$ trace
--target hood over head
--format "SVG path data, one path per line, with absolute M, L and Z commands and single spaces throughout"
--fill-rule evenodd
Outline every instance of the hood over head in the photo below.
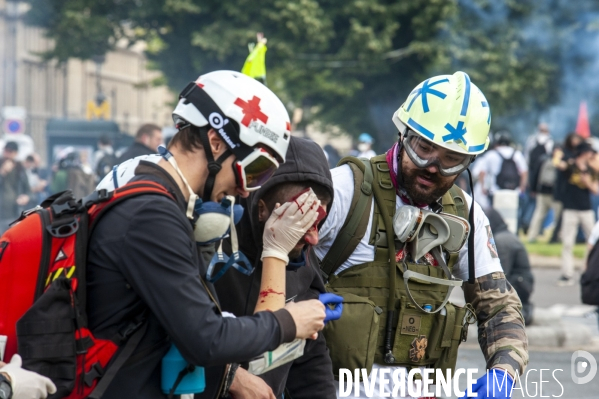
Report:
M 245 211 L 237 229 L 239 237 L 240 249 L 248 258 L 254 264 L 258 263 L 262 249 L 262 229 L 258 217 L 258 201 L 272 188 L 282 183 L 299 182 L 306 182 L 307 186 L 311 182 L 317 183 L 328 189 L 332 201 L 334 193 L 333 184 L 328 162 L 322 148 L 313 141 L 296 137 L 291 138 L 285 161 L 274 174 L 259 190 L 252 192 L 247 199 L 242 199 L 240 203 L 244 206 Z

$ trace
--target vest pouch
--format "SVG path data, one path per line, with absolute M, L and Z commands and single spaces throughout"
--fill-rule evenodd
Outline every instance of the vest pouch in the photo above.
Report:
M 407 297 L 402 296 L 400 299 L 400 308 L 398 321 L 394 339 L 392 352 L 397 364 L 417 366 L 423 366 L 435 363 L 428 358 L 427 354 L 433 329 L 438 314 L 434 314 L 423 312 L 415 307 Z
M 371 372 L 377 347 L 379 324 L 379 316 L 383 310 L 367 298 L 327 287 L 327 291 L 343 296 L 343 313 L 340 319 L 328 322 L 323 331 L 333 364 L 333 373 L 336 379 L 339 380 L 339 369 L 344 368 L 352 370 L 367 368 L 367 375 Z
M 448 303 L 446 306 L 448 308 L 446 325 L 444 329 L 442 340 L 440 342 L 442 353 L 440 357 L 434 366 L 437 369 L 445 370 L 448 369 L 455 370 L 458 356 L 458 349 L 460 344 L 466 338 L 468 325 L 467 316 L 468 309 L 465 307 L 459 307 Z M 449 317 L 452 312 L 454 314 L 452 323 Z

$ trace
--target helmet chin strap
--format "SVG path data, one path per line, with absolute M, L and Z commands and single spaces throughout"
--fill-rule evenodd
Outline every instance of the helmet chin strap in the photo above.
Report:
M 216 160 L 214 160 L 214 156 L 211 149 L 210 144 L 208 137 L 208 133 L 204 132 L 199 132 L 200 136 L 206 157 L 208 165 L 208 169 L 209 173 L 205 183 L 203 193 L 202 200 L 206 202 L 211 200 L 211 197 L 215 181 L 216 176 L 222 168 L 222 164 L 232 153 L 230 149 L 228 149 Z
M 193 191 L 187 180 L 180 169 L 173 155 L 162 145 L 157 148 L 161 156 L 168 161 L 175 170 L 188 190 L 189 194 L 188 207 L 187 205 L 186 215 L 188 219 L 193 220 L 194 218 L 194 211 L 195 203 L 199 196 Z

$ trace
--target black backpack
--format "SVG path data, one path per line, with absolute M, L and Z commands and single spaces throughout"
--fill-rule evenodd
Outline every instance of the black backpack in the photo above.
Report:
M 599 305 L 599 242 L 594 245 L 589 254 L 587 262 L 587 268 L 581 277 L 581 295 L 582 303 L 589 305 Z
M 530 151 L 529 156 L 529 170 L 535 169 L 541 163 L 543 159 L 545 159 L 548 154 L 546 148 L 544 144 L 537 143 L 534 148 Z
M 113 154 L 105 154 L 97 163 L 95 173 L 97 177 L 101 180 L 107 174 L 112 170 L 113 166 L 117 164 L 117 157 Z
M 502 163 L 501 168 L 496 178 L 496 183 L 499 188 L 502 189 L 514 190 L 519 187 L 520 183 L 520 176 L 519 171 L 515 162 L 513 159 L 515 152 L 515 149 L 510 158 L 504 158 L 499 151 L 496 151 L 498 155 L 502 158 Z

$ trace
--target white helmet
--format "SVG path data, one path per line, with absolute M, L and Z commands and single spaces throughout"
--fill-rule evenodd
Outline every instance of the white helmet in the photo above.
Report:
M 256 80 L 238 72 L 232 71 L 215 71 L 201 76 L 193 83 L 187 86 L 180 95 L 180 100 L 172 115 L 176 125 L 181 126 L 181 120 L 198 127 L 210 125 L 218 132 L 234 153 L 239 141 L 250 147 L 255 147 L 260 144 L 272 150 L 280 160 L 284 162 L 290 138 L 290 120 L 286 108 L 277 96 L 268 88 Z M 214 110 L 207 104 L 199 103 L 190 98 L 191 91 L 197 92 L 193 86 L 200 87 L 224 114 L 225 120 L 213 114 Z M 238 133 L 236 138 L 226 134 L 228 130 L 220 131 L 227 119 L 233 122 Z
M 290 120 L 286 109 L 276 95 L 260 82 L 238 72 L 230 71 L 216 71 L 200 76 L 195 82 L 191 82 L 181 93 L 179 102 L 173 113 L 173 119 L 179 130 L 190 125 L 198 127 L 209 127 L 215 130 L 230 149 L 214 161 L 206 133 L 200 133 L 208 163 L 209 175 L 204 188 L 204 200 L 208 200 L 211 194 L 216 174 L 220 171 L 222 163 L 232 152 L 236 159 L 233 166 L 238 186 L 247 191 L 256 191 L 274 174 L 280 162 L 284 162 L 290 138 Z

